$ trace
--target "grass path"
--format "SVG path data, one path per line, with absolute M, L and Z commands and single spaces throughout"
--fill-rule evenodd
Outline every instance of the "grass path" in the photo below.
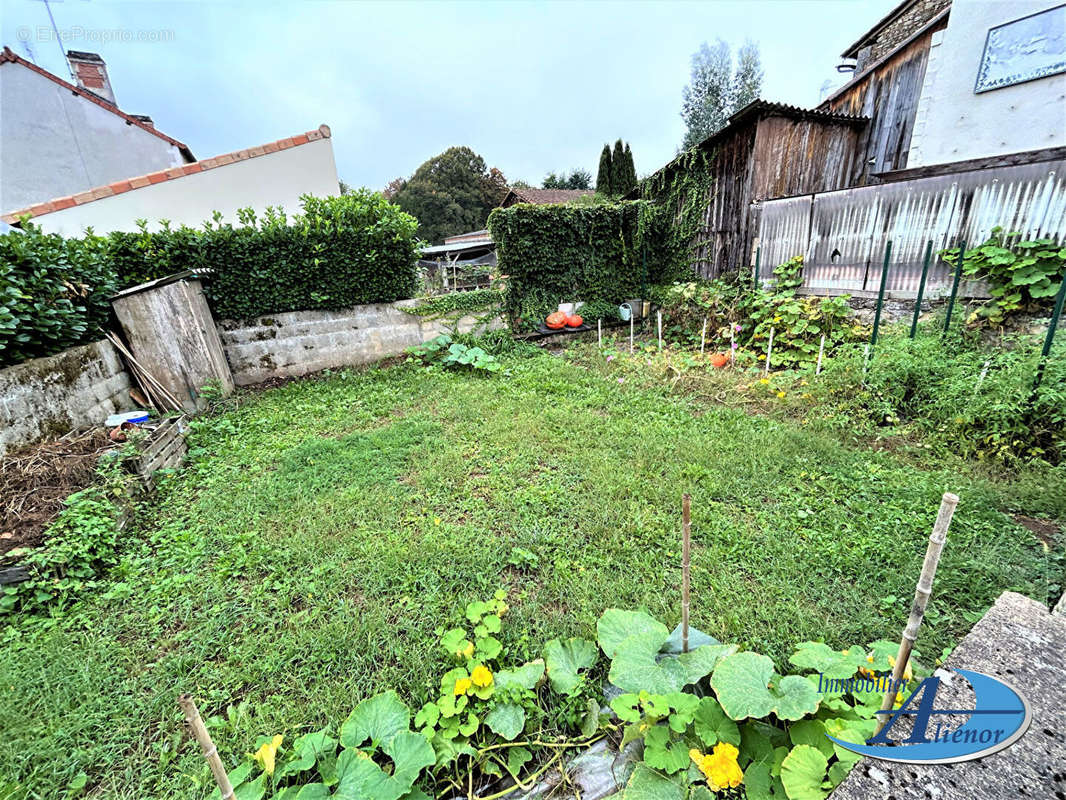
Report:
M 660 619 L 675 620 L 679 613 L 679 497 L 693 493 L 693 624 L 715 636 L 783 659 L 797 641 L 820 638 L 837 647 L 898 635 L 942 491 L 961 495 L 920 649 L 929 661 L 957 639 L 1002 590 L 1016 589 L 1044 601 L 1061 579 L 1061 558 L 1050 558 L 1035 538 L 1000 511 L 1004 490 L 960 469 L 921 470 L 887 454 L 847 446 L 796 426 L 721 407 L 701 408 L 563 360 L 543 357 L 511 364 L 511 374 L 488 378 L 426 372 L 407 366 L 341 374 L 242 397 L 238 408 L 197 426 L 191 465 L 169 481 L 128 538 L 123 564 L 97 594 L 49 623 L 9 631 L 0 646 L 0 781 L 20 781 L 33 797 L 53 797 L 82 770 L 101 797 L 158 798 L 206 796 L 203 762 L 181 737 L 176 694 L 191 690 L 218 721 L 212 733 L 227 759 L 234 764 L 260 734 L 287 733 L 341 719 L 361 697 L 392 686 L 417 703 L 441 668 L 434 640 L 468 602 L 505 587 L 513 610 L 502 633 L 518 658 L 530 656 L 552 635 L 590 635 L 596 618 L 606 606 L 644 607 Z

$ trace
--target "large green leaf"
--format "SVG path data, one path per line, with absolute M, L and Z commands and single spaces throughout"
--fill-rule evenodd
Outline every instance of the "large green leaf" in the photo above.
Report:
M 680 785 L 655 771 L 643 763 L 638 763 L 631 776 L 623 793 L 622 800 L 683 800 L 683 791 Z
M 789 738 L 794 745 L 802 744 L 812 746 L 828 758 L 833 755 L 833 743 L 826 735 L 826 729 L 824 724 L 821 720 L 809 719 L 796 722 L 789 727 Z
M 705 697 L 700 700 L 700 704 L 694 718 L 694 731 L 706 747 L 710 748 L 721 741 L 728 742 L 738 747 L 741 743 L 741 735 L 740 730 L 736 723 L 726 715 L 719 703 L 713 697 Z
M 341 753 L 337 763 L 338 783 L 335 796 L 344 800 L 397 800 L 409 791 L 422 769 L 435 764 L 435 755 L 432 747 L 425 737 L 411 731 L 402 731 L 394 735 L 381 749 L 393 762 L 392 774 L 387 773 L 369 757 L 355 749 L 348 749 Z
M 814 684 L 806 677 L 794 675 L 779 678 L 769 690 L 774 698 L 773 712 L 782 720 L 798 720 L 817 711 L 820 701 L 820 697 Z
M 520 687 L 526 690 L 532 690 L 544 675 L 545 665 L 542 660 L 538 659 L 511 670 L 500 670 L 494 674 L 494 683 L 498 689 L 505 689 L 511 687 Z
M 669 631 L 665 626 L 644 612 L 615 609 L 606 609 L 597 622 L 597 638 L 600 646 L 609 658 L 614 658 L 618 647 L 626 640 L 635 636 L 645 636 L 649 642 L 655 637 L 659 637 L 653 651 L 657 653 L 668 637 Z
M 289 761 L 280 768 L 276 774 L 277 779 L 296 774 L 313 768 L 320 757 L 331 757 L 336 751 L 338 741 L 328 736 L 326 730 L 302 735 L 295 740 L 292 747 L 292 756 Z
M 789 661 L 797 667 L 816 671 L 831 679 L 845 679 L 854 675 L 859 666 L 866 666 L 866 651 L 856 645 L 844 653 L 834 650 L 822 642 L 804 642 L 798 645 L 798 650 L 789 657 Z
M 646 730 L 644 737 L 644 761 L 648 766 L 669 773 L 674 773 L 686 768 L 690 762 L 687 747 L 684 742 L 673 738 L 670 727 L 659 725 Z
M 525 711 L 520 705 L 513 703 L 499 704 L 489 712 L 484 721 L 492 731 L 509 741 L 514 740 L 523 730 L 525 723 Z
M 545 644 L 545 661 L 547 673 L 553 689 L 558 693 L 569 696 L 578 692 L 582 684 L 582 671 L 589 669 L 595 664 L 599 652 L 593 643 L 581 638 L 571 638 L 566 640 L 554 639 Z
M 768 687 L 774 671 L 772 660 L 766 656 L 751 652 L 741 652 L 724 657 L 717 664 L 711 678 L 711 684 L 724 711 L 734 720 L 741 720 L 751 717 L 758 718 L 765 717 L 774 710 L 775 700 Z
M 409 730 L 410 711 L 399 698 L 395 691 L 391 690 L 364 700 L 357 705 L 340 729 L 340 742 L 346 748 L 359 747 L 369 739 L 373 748 L 380 747 L 399 732 Z
M 798 745 L 785 758 L 781 766 L 781 779 L 789 800 L 824 800 L 828 793 L 822 786 L 825 779 L 828 762 L 827 758 L 815 748 L 807 745 Z
M 693 684 L 711 674 L 720 659 L 736 652 L 738 648 L 734 645 L 707 644 L 677 655 L 677 659 L 685 671 L 685 684 Z
M 652 694 L 665 694 L 682 689 L 686 682 L 686 670 L 677 659 L 669 657 L 657 662 L 658 650 L 663 640 L 658 633 L 643 633 L 630 637 L 616 647 L 609 674 L 610 682 L 624 691 L 631 692 L 647 691 Z

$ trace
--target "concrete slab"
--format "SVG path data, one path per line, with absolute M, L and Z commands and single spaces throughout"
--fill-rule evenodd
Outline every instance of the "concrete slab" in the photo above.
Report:
M 1005 592 L 955 649 L 945 665 L 984 673 L 1009 683 L 1024 695 L 1032 708 L 1032 724 L 1023 737 L 1008 748 L 982 759 L 954 764 L 921 766 L 864 758 L 830 796 L 830 800 L 955 800 L 1001 800 L 1066 798 L 1066 617 L 1051 614 L 1043 604 L 1013 592 Z M 936 699 L 938 707 L 972 707 L 972 690 L 960 679 L 941 686 Z

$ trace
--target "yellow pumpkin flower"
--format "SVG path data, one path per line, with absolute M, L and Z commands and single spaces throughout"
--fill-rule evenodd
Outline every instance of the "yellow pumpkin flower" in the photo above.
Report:
M 458 655 L 467 659 L 472 658 L 474 651 L 474 644 L 468 640 L 466 646 L 460 650 L 456 651 Z
M 259 764 L 265 773 L 272 776 L 275 770 L 276 756 L 277 751 L 283 740 L 283 735 L 275 735 L 270 742 L 264 743 L 256 752 L 253 757 Z
M 466 677 L 457 679 L 454 690 L 454 695 L 458 696 L 463 695 L 469 690 L 472 684 L 471 678 Z
M 493 683 L 493 676 L 490 670 L 483 665 L 477 665 L 471 673 L 471 678 L 474 685 L 480 688 L 485 688 L 489 686 Z
M 709 787 L 716 792 L 739 786 L 743 780 L 743 773 L 737 761 L 739 753 L 736 747 L 726 742 L 719 742 L 711 754 L 703 754 L 695 749 L 689 751 L 690 758 L 697 766 L 704 775 Z

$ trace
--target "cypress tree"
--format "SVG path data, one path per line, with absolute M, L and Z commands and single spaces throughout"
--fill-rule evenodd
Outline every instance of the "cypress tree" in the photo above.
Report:
M 627 184 L 624 193 L 635 187 L 638 183 L 633 156 L 629 143 L 627 142 L 624 150 L 626 166 L 626 176 Z
M 626 173 L 625 158 L 622 140 L 618 139 L 615 144 L 611 160 L 611 181 L 612 195 L 619 196 L 623 194 L 627 191 L 626 184 Z
M 612 174 L 611 151 L 609 145 L 605 144 L 601 153 L 598 170 L 596 184 L 596 192 L 602 194 L 610 196 L 612 192 L 611 180 Z

